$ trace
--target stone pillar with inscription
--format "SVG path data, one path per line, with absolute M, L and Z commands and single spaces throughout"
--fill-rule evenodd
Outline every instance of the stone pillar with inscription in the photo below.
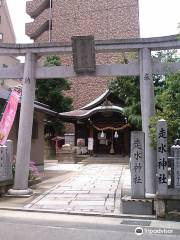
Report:
M 152 73 L 152 71 L 151 50 L 147 48 L 144 48 L 140 50 L 140 89 L 141 105 L 142 125 L 142 129 L 145 134 L 145 188 L 146 196 L 151 196 L 151 194 L 155 194 L 156 190 L 155 178 L 156 174 L 156 156 L 155 152 L 151 146 L 151 141 L 149 135 L 149 119 L 153 116 L 155 112 L 154 93 L 154 87 Z
M 180 189 L 180 147 L 179 145 L 175 145 L 171 148 L 173 148 L 174 156 L 174 188 L 176 189 Z
M 24 69 L 23 84 L 22 93 L 21 106 L 20 117 L 18 137 L 17 151 L 17 155 L 15 173 L 15 180 L 13 189 L 10 189 L 8 193 L 11 195 L 19 196 L 20 195 L 28 195 L 32 194 L 32 190 L 28 188 L 29 165 L 31 148 L 32 125 L 33 123 L 34 104 L 35 94 L 35 72 L 36 56 L 31 53 L 27 53 L 26 55 Z
M 143 132 L 139 131 L 134 131 L 132 132 L 131 133 L 131 157 L 130 161 L 131 179 L 131 196 L 126 195 L 121 198 L 121 209 L 123 214 L 127 214 L 146 215 L 151 215 L 153 211 L 153 203 L 152 199 L 145 199 L 145 163 L 144 158 L 145 146 L 144 142 L 145 138 L 145 134 Z M 124 190 L 126 189 L 121 189 Z
M 144 198 L 145 196 L 145 175 L 144 156 L 144 133 L 139 131 L 135 131 L 131 132 L 131 197 L 134 198 Z
M 168 192 L 168 171 L 167 152 L 167 124 L 165 120 L 162 119 L 158 121 L 157 126 L 157 195 L 160 196 L 167 196 Z

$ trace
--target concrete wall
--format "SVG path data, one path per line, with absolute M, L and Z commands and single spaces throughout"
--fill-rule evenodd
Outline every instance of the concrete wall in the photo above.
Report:
M 1 41 L 8 43 L 15 43 L 16 41 L 15 35 L 12 24 L 8 9 L 7 5 L 6 0 L 1 0 L 2 3 L 0 7 L 0 14 L 1 18 L 0 27 L 0 33 L 4 34 L 3 35 L 3 40 Z
M 18 64 L 19 64 L 20 61 L 16 58 L 12 56 L 0 56 L 0 67 L 7 67 L 14 66 Z M 10 87 L 14 87 L 21 84 L 21 81 L 19 80 L 5 79 L 7 80 L 0 79 L 0 87 L 2 87 L 6 89 L 9 89 Z
M 8 7 L 6 1 L 7 0 L 1 0 L 0 13 L 0 37 L 2 33 L 3 38 L 1 40 L 0 38 L 0 42 L 7 43 L 15 43 L 16 41 L 15 35 L 13 27 L 9 13 Z M 19 62 L 20 61 L 16 58 L 12 56 L 0 56 L 0 67 L 4 67 L 17 65 Z M 3 81 L 5 80 L 0 80 L 0 87 L 4 87 L 7 88 L 16 86 L 20 84 L 20 81 L 16 80 L 9 80 Z
M 44 114 L 39 112 L 35 112 L 35 116 L 37 120 L 38 124 L 38 138 L 36 139 L 32 139 L 31 157 L 30 159 L 36 163 L 36 165 L 43 165 L 44 163 Z M 14 153 L 16 156 L 17 146 L 18 128 L 18 118 L 16 115 L 16 118 L 12 128 L 8 139 L 13 140 Z
M 31 157 L 30 159 L 34 161 L 37 165 L 43 165 L 44 163 L 44 114 L 39 112 L 35 112 L 35 115 L 37 119 L 38 125 L 38 138 L 36 139 L 32 139 Z

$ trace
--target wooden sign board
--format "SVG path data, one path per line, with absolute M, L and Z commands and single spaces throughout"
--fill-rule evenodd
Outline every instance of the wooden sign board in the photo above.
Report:
M 85 74 L 94 73 L 96 70 L 95 50 L 94 43 L 94 37 L 92 36 L 75 36 L 71 38 L 72 42 L 73 58 L 74 69 L 76 73 L 81 74 Z

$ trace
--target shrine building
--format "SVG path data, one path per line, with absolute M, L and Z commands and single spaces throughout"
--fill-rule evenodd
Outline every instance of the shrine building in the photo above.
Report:
M 77 110 L 72 111 L 68 112 L 60 113 L 60 116 L 63 121 L 73 123 L 75 127 L 75 134 L 65 134 L 65 143 L 73 145 L 78 146 L 84 147 L 84 153 L 86 154 L 88 150 L 88 139 L 93 139 L 93 153 L 96 155 L 111 154 L 124 156 L 129 155 L 130 135 L 131 126 L 128 122 L 123 110 L 122 101 L 111 92 L 107 89 L 106 92 L 96 99 L 87 105 Z

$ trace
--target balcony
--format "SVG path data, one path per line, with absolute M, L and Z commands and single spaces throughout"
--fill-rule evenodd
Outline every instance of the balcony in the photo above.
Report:
M 32 1 L 27 1 L 26 4 L 26 11 L 28 15 L 32 18 L 36 18 L 39 15 L 46 9 L 50 8 L 50 0 L 34 0 Z
M 44 32 L 49 30 L 49 17 L 48 19 L 49 13 L 49 9 L 45 9 L 33 22 L 27 23 L 26 24 L 26 28 L 25 26 L 26 32 L 26 36 L 27 34 L 30 38 L 35 40 L 37 38 Z
M 41 35 L 38 35 L 40 36 L 35 39 L 35 42 L 49 42 L 49 29 L 48 31 L 44 31 Z

